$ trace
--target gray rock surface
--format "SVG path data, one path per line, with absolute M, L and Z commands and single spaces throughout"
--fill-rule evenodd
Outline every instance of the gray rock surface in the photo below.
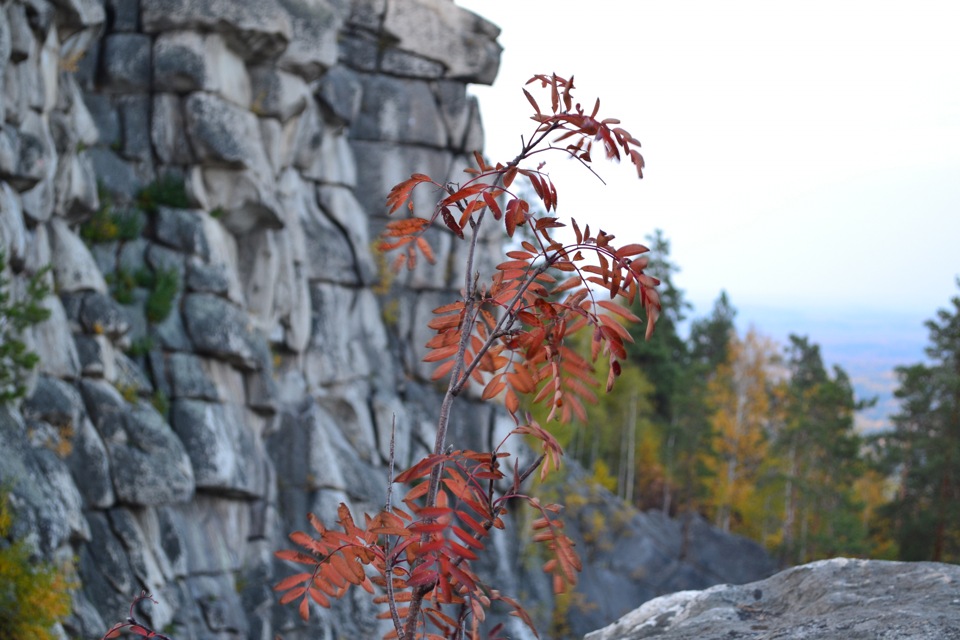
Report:
M 929 562 L 909 563 L 836 558 L 791 568 L 767 579 L 739 586 L 721 585 L 702 591 L 683 591 L 649 601 L 612 625 L 586 635 L 586 640 L 639 640 L 645 638 L 664 640 L 724 640 L 730 638 L 800 640 L 947 640 L 960 638 L 960 566 Z

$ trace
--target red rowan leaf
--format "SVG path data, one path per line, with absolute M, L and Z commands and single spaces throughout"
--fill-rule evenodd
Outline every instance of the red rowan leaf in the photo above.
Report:
M 387 197 L 387 205 L 391 214 L 399 208 L 410 198 L 413 189 L 422 182 L 432 182 L 431 178 L 423 174 L 413 174 L 410 178 L 395 185 L 391 190 Z
M 313 556 L 308 555 L 301 552 L 290 550 L 281 550 L 274 553 L 274 555 L 279 559 L 302 564 L 317 564 L 317 559 Z
M 426 355 L 422 360 L 424 362 L 434 362 L 446 359 L 456 354 L 458 350 L 458 345 L 456 344 L 433 350 Z
M 502 216 L 502 211 L 495 196 L 488 191 L 483 192 L 483 200 L 493 213 L 494 219 L 499 221 Z
M 444 456 L 438 455 L 431 455 L 424 458 L 408 469 L 397 476 L 393 481 L 397 483 L 404 484 L 416 479 L 423 478 L 430 474 L 434 466 L 444 461 Z M 414 499 L 410 497 L 416 490 L 420 493 L 413 498 L 418 497 L 426 492 L 426 488 L 420 489 L 418 485 L 407 494 L 407 499 Z
M 444 207 L 441 211 L 441 218 L 445 225 L 456 235 L 463 240 L 464 236 L 461 226 L 456 221 L 448 208 Z
M 479 559 L 476 553 L 460 544 L 452 540 L 448 540 L 447 544 L 452 552 L 458 556 L 465 558 L 467 560 L 473 561 Z
M 330 608 L 330 601 L 323 592 L 316 588 L 309 588 L 308 593 L 311 599 L 319 605 L 325 608 Z
M 511 185 L 517 174 L 518 170 L 516 166 L 511 166 L 504 172 L 503 179 L 503 184 L 505 188 L 509 188 Z
M 522 90 L 527 99 L 533 107 L 537 115 L 541 114 L 539 107 L 537 103 L 531 94 L 525 89 Z
M 432 250 L 432 249 L 426 239 L 421 236 L 416 238 L 416 244 L 427 260 L 431 264 L 436 264 L 436 259 Z
M 467 545 L 475 549 L 482 550 L 484 547 L 483 543 L 476 539 L 475 537 L 465 530 L 458 526 L 454 525 L 452 528 L 453 533 L 462 541 Z M 485 534 L 486 530 L 481 529 L 480 533 Z M 458 516 L 462 515 L 458 511 Z
M 305 597 L 304 597 L 299 607 L 299 614 L 303 621 L 308 621 L 309 617 L 309 600 Z
M 276 584 L 273 588 L 274 591 L 285 591 L 303 582 L 312 578 L 313 574 L 311 573 L 299 573 L 288 577 Z
M 455 359 L 443 363 L 435 370 L 431 376 L 431 380 L 438 380 L 442 378 L 450 372 L 453 368 L 456 363 Z
M 278 602 L 282 605 L 287 604 L 303 595 L 306 591 L 308 587 L 299 587 L 289 591 L 282 596 Z
M 597 302 L 599 306 L 609 311 L 618 315 L 631 322 L 639 322 L 640 318 L 633 314 L 629 308 L 615 302 L 601 300 Z

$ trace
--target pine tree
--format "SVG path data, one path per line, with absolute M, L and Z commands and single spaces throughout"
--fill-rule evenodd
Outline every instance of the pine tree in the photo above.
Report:
M 951 308 L 939 310 L 935 319 L 926 322 L 930 343 L 926 350 L 928 362 L 897 368 L 899 386 L 895 395 L 901 402 L 901 411 L 893 417 L 895 431 L 878 438 L 886 470 L 898 474 L 900 481 L 899 493 L 882 511 L 899 547 L 899 557 L 904 560 L 960 561 L 960 296 L 951 300 Z

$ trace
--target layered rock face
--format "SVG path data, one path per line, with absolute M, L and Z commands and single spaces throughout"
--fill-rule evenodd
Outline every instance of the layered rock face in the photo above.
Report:
M 52 264 L 51 318 L 25 336 L 40 358 L 39 374 L 23 404 L 3 410 L 1 479 L 11 487 L 18 528 L 46 557 L 78 558 L 81 586 L 66 631 L 75 637 L 99 637 L 144 588 L 160 602 L 141 615 L 153 626 L 179 638 L 295 638 L 307 633 L 293 612 L 276 607 L 270 585 L 278 569 L 271 557 L 290 531 L 305 528 L 308 511 L 333 524 L 340 501 L 361 512 L 384 502 L 389 437 L 395 419 L 398 467 L 432 448 L 436 396 L 417 376 L 425 319 L 460 286 L 449 236 L 433 233 L 440 266 L 399 276 L 383 307 L 373 291 L 385 275 L 371 246 L 385 218 L 384 199 L 391 185 L 417 171 L 457 182 L 467 154 L 483 145 L 477 102 L 465 92 L 468 82 L 492 83 L 499 63 L 498 28 L 445 0 L 359 1 L 337 0 L 56 0 L 5 1 L 0 18 L 0 117 L 0 236 L 16 287 L 43 265 Z M 360 598 L 315 615 L 310 636 L 378 637 L 383 629 L 370 602 Z M 508 424 L 490 408 L 464 410 L 458 428 L 485 441 Z M 164 294 L 168 311 L 155 307 Z
M 143 589 L 159 601 L 137 613 L 145 622 L 176 638 L 379 638 L 385 628 L 369 598 L 348 598 L 304 625 L 291 607 L 279 607 L 269 585 L 290 572 L 272 559 L 290 531 L 307 528 L 308 511 L 333 524 L 341 501 L 359 513 L 384 503 L 391 430 L 396 427 L 396 465 L 403 467 L 432 448 L 438 396 L 418 355 L 433 308 L 450 300 L 464 278 L 452 236 L 440 228 L 428 232 L 439 263 L 390 278 L 371 246 L 385 220 L 384 198 L 393 184 L 417 171 L 455 182 L 483 137 L 476 101 L 466 93 L 468 83 L 492 83 L 499 62 L 498 28 L 446 0 L 8 0 L 0 5 L 0 239 L 13 289 L 21 294 L 27 277 L 50 264 L 49 319 L 24 336 L 41 361 L 24 402 L 0 409 L 0 485 L 10 488 L 18 535 L 30 539 L 41 556 L 77 563 L 79 586 L 64 630 L 69 637 L 100 637 Z M 672 575 L 625 593 L 641 598 L 730 578 L 678 545 L 678 523 L 630 514 L 625 520 L 631 544 L 646 545 L 642 557 Z M 527 598 L 541 625 L 548 623 L 553 603 L 547 582 L 515 538 L 500 537 L 487 566 L 501 590 Z M 513 426 L 496 408 L 467 399 L 457 405 L 452 440 L 456 447 L 488 449 Z M 588 596 L 603 599 L 604 586 L 632 581 L 603 563 L 585 578 Z M 499 248 L 500 238 L 492 234 L 481 242 L 481 270 Z M 742 542 L 726 539 L 712 554 L 728 557 Z M 416 205 L 430 212 L 432 194 L 422 190 Z M 622 611 L 606 608 L 594 627 Z M 623 570 L 640 572 L 640 559 Z
M 960 638 L 960 566 L 929 562 L 915 563 L 857 560 L 838 558 L 792 568 L 768 579 L 740 586 L 722 585 L 702 591 L 684 591 L 652 600 L 608 627 L 587 635 L 585 640 L 637 640 L 648 638 L 663 640 L 719 640 L 728 638 L 802 640 L 947 640 Z

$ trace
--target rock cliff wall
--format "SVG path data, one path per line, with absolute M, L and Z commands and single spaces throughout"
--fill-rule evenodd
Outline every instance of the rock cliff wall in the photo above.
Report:
M 0 236 L 14 290 L 49 263 L 49 319 L 24 336 L 41 361 L 25 401 L 0 410 L 0 482 L 10 488 L 17 529 L 43 556 L 76 562 L 80 583 L 65 631 L 71 637 L 97 637 L 126 611 L 132 597 L 145 588 L 160 602 L 141 614 L 151 625 L 177 638 L 379 637 L 383 626 L 369 601 L 357 597 L 315 614 L 308 629 L 292 609 L 278 608 L 269 587 L 279 570 L 271 555 L 312 511 L 331 523 L 341 501 L 360 511 L 383 503 L 390 430 L 396 416 L 397 462 L 401 467 L 430 448 L 438 399 L 417 356 L 431 310 L 450 297 L 463 278 L 450 236 L 439 228 L 431 232 L 440 267 L 400 275 L 387 286 L 371 243 L 384 223 L 384 197 L 394 183 L 417 171 L 457 181 L 467 153 L 483 146 L 480 116 L 467 84 L 492 82 L 499 64 L 498 28 L 444 0 L 8 0 L 0 3 Z M 541 598 L 540 619 L 548 619 L 552 602 L 536 569 L 521 572 L 517 542 L 502 538 L 490 565 L 504 591 Z M 455 445 L 487 448 L 510 428 L 510 421 L 489 406 L 466 403 L 457 407 Z

